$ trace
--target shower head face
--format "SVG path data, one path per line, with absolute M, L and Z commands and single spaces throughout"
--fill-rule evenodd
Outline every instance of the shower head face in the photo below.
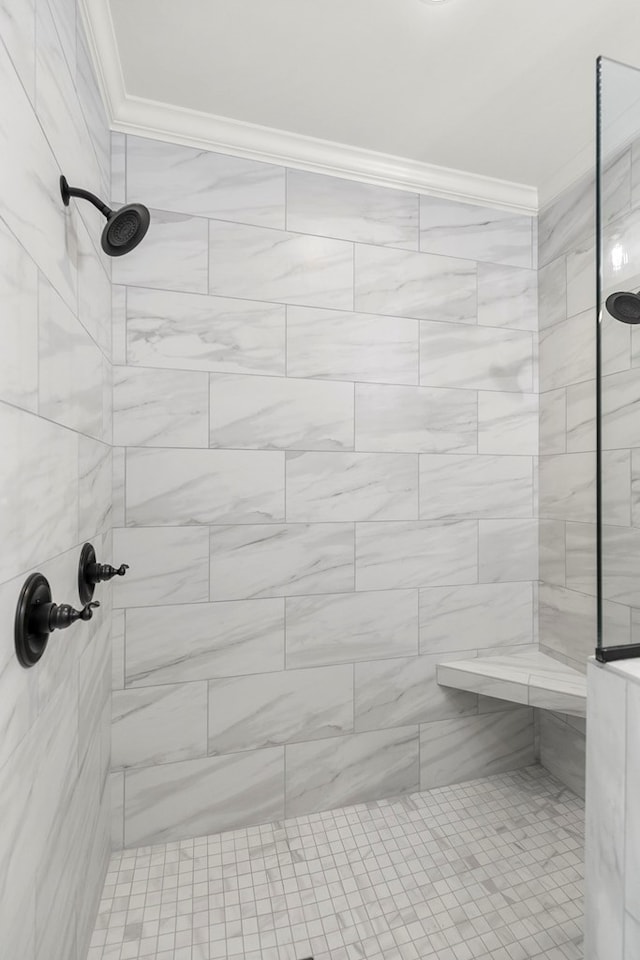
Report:
M 628 292 L 617 292 L 609 296 L 606 301 L 606 307 L 609 313 L 616 319 L 624 323 L 631 324 L 640 324 L 640 295 Z
M 150 223 L 150 215 L 148 210 L 144 205 L 135 203 L 124 206 L 110 215 L 103 231 L 101 240 L 102 248 L 106 254 L 113 257 L 122 256 L 134 249 L 142 240 L 146 234 Z

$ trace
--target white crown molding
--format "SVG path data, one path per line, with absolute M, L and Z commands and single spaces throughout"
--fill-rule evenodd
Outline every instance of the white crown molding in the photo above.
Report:
M 112 131 L 155 139 L 242 157 L 468 203 L 489 205 L 517 213 L 536 215 L 538 208 L 538 193 L 534 187 L 416 161 L 344 144 L 324 140 L 133 96 L 127 94 L 108 0 L 78 0 L 91 52 Z

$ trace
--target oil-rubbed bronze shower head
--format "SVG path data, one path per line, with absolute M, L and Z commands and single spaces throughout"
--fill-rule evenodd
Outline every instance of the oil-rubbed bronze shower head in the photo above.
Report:
M 640 294 L 636 294 L 629 292 L 617 292 L 610 295 L 606 301 L 606 307 L 608 311 L 615 319 L 628 324 L 636 324 L 640 323 Z
M 115 211 L 110 208 L 91 192 L 78 188 L 69 187 L 65 177 L 61 175 L 60 180 L 61 195 L 64 205 L 68 207 L 71 197 L 75 197 L 89 201 L 105 216 L 107 222 L 102 233 L 101 244 L 105 253 L 112 257 L 121 256 L 133 250 L 143 239 L 149 227 L 150 221 L 150 215 L 148 209 L 141 204 L 136 203 L 128 204 Z

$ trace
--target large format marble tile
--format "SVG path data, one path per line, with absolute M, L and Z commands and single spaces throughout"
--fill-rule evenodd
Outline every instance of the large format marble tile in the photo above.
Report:
M 456 387 L 483 390 L 511 391 L 531 393 L 533 386 L 533 342 L 532 333 L 467 325 L 461 326 L 439 323 L 422 323 L 420 333 L 421 346 L 420 379 L 422 384 L 437 387 Z
M 596 609 L 595 598 L 557 585 L 545 583 L 540 585 L 539 602 L 540 632 L 547 646 L 552 647 L 555 653 L 583 663 L 592 655 L 596 642 Z
M 640 819 L 637 806 L 638 791 L 640 787 L 640 766 L 637 753 L 637 739 L 640 728 L 640 687 L 637 682 L 626 682 L 626 790 L 625 805 L 626 809 L 625 862 L 624 882 L 625 890 L 625 909 L 640 923 Z M 627 944 L 627 952 L 630 958 L 633 956 Z M 640 938 L 636 937 L 636 942 L 640 947 Z
M 139 369 L 135 367 L 115 366 L 113 372 L 113 429 L 114 443 L 122 446 L 209 447 L 209 377 L 205 372 L 153 369 Z
M 300 523 L 217 527 L 211 529 L 211 553 L 210 570 L 212 599 L 238 599 L 352 591 L 354 581 L 354 540 L 353 523 L 304 524 Z
M 178 603 L 192 603 L 209 600 L 208 566 L 209 546 L 209 529 L 200 527 L 167 527 L 163 528 L 136 528 L 114 529 L 113 534 L 113 549 L 119 563 L 128 563 L 130 568 L 124 578 L 116 578 L 112 583 L 114 607 L 151 606 Z
M 111 151 L 109 124 L 85 30 L 82 16 L 78 14 L 73 18 L 76 36 L 76 61 L 75 82 L 78 100 L 88 129 L 91 142 L 96 155 L 101 181 L 101 197 L 110 198 Z M 77 6 L 74 0 L 64 0 L 74 8 Z
M 559 256 L 576 248 L 586 236 L 593 236 L 595 228 L 595 195 L 593 174 L 581 179 L 539 213 L 539 247 L 540 265 L 544 266 Z
M 103 359 L 99 348 L 46 279 L 41 276 L 39 286 L 39 334 L 38 345 L 39 367 L 39 411 L 41 415 L 66 426 L 89 434 L 95 437 L 102 437 L 103 423 L 103 400 L 101 388 Z
M 489 454 L 538 456 L 538 395 L 480 391 L 478 395 L 478 453 Z
M 418 788 L 418 727 L 410 726 L 383 731 L 354 734 L 349 736 L 286 746 L 286 816 L 293 817 L 359 802 L 410 792 Z
M 399 386 L 355 384 L 355 434 L 356 448 L 360 450 L 401 451 L 427 453 L 475 453 L 477 448 L 478 405 L 477 394 L 471 391 Z
M 440 654 L 480 648 L 490 649 L 531 643 L 533 639 L 533 597 L 531 583 L 511 583 L 479 584 L 454 587 L 435 587 L 420 590 L 420 651 L 424 654 Z
M 78 504 L 79 540 L 88 540 L 110 528 L 112 521 L 112 449 L 109 445 L 82 435 L 78 436 Z
M 100 348 L 105 356 L 110 358 L 112 354 L 112 301 L 111 297 L 110 264 L 104 254 L 98 254 L 94 242 L 97 238 L 92 238 L 83 222 L 78 218 L 77 227 L 77 263 L 78 303 L 77 316 L 87 331 Z
M 636 608 L 640 607 L 640 530 L 605 524 L 602 530 L 602 542 L 601 546 L 603 561 L 602 592 L 605 599 Z
M 355 249 L 355 309 L 368 313 L 471 324 L 476 322 L 477 302 L 477 280 L 475 263 L 449 257 L 435 257 L 428 254 L 358 244 Z
M 420 789 L 424 790 L 531 765 L 535 759 L 534 743 L 533 710 L 527 706 L 516 710 L 478 716 L 439 720 L 420 726 Z
M 611 449 L 627 447 L 634 447 L 638 445 L 638 430 L 637 411 L 640 400 L 640 380 L 637 369 L 609 375 L 603 379 L 601 389 L 602 415 L 602 449 Z
M 287 170 L 287 228 L 293 231 L 339 238 L 365 243 L 417 249 L 419 241 L 419 199 L 417 195 L 394 189 L 293 169 Z
M 129 449 L 126 461 L 126 524 L 154 526 L 220 523 L 251 523 L 284 520 L 284 454 L 274 451 Z
M 209 681 L 209 755 L 222 754 L 301 741 L 317 740 L 353 732 L 354 704 L 354 689 L 353 668 L 350 664 L 279 672 Z
M 75 239 L 73 226 L 74 214 L 65 212 L 60 202 L 58 165 L 4 46 L 0 44 L 0 88 L 3 94 L 0 100 L 0 154 L 3 158 L 3 175 L 0 190 L 0 203 L 3 219 L 19 241 L 71 307 L 76 304 L 76 266 L 74 253 Z
M 111 154 L 111 166 L 110 197 L 112 203 L 126 204 L 126 135 L 112 130 L 110 136 Z
M 179 213 L 151 210 L 151 223 L 143 242 L 125 257 L 115 258 L 112 267 L 112 278 L 114 283 L 130 286 L 159 288 L 165 290 L 201 293 L 207 293 L 208 271 L 208 223 L 206 219 Z
M 568 412 L 567 391 L 565 387 L 539 394 L 539 453 L 541 457 L 547 455 L 567 453 Z
M 589 380 L 566 387 L 566 452 L 573 453 L 595 451 L 596 447 L 596 398 L 597 392 L 595 380 Z M 548 450 L 549 453 L 564 452 L 559 450 Z
M 112 699 L 112 765 L 114 769 L 136 766 L 149 766 L 205 756 L 207 752 L 207 683 L 190 683 L 114 691 Z
M 579 453 L 577 454 L 561 454 L 541 457 L 539 462 L 540 482 L 540 516 L 549 519 L 554 519 L 595 522 L 596 499 L 595 482 L 595 461 L 593 453 Z
M 4 0 L 0 10 L 0 34 L 22 84 L 32 102 L 35 96 L 35 0 Z
M 10 508 L 7 504 L 0 512 L 0 537 L 3 547 L 0 558 L 0 582 L 4 582 L 50 557 L 58 555 L 78 542 L 78 435 L 40 418 L 2 403 L 0 407 L 0 434 L 3 439 L 3 452 L 0 458 L 0 488 L 6 498 L 11 491 Z
M 566 586 L 566 556 L 565 523 L 561 521 L 541 519 L 539 523 L 539 575 L 541 581 L 561 586 Z
M 539 343 L 540 381 L 540 390 L 544 391 L 556 389 L 570 384 L 593 379 L 595 375 L 595 338 L 596 328 L 593 311 L 586 312 L 556 323 L 541 330 Z
M 288 668 L 316 666 L 388 657 L 409 656 L 418 654 L 418 617 L 417 590 L 386 590 L 378 592 L 330 595 L 311 597 L 291 597 L 286 599 L 286 660 Z
M 147 204 L 156 208 L 210 218 L 278 228 L 284 227 L 285 209 L 285 169 L 282 167 L 161 141 L 129 136 L 127 140 L 127 202 L 134 202 L 144 197 Z
M 532 267 L 532 249 L 533 243 L 532 218 L 527 216 L 473 204 L 466 204 L 424 195 L 420 197 L 420 250 L 431 253 L 523 267 Z
M 200 680 L 251 673 L 264 673 L 284 668 L 284 600 L 278 599 L 228 602 L 169 605 L 157 610 L 152 608 L 130 608 L 126 614 L 126 654 L 124 669 L 126 685 L 132 687 Z
M 562 255 L 538 269 L 538 324 L 540 332 L 567 318 L 566 302 L 567 296 L 566 258 Z
M 585 763 L 586 739 L 584 733 L 568 723 L 562 718 L 543 709 L 537 716 L 539 727 L 540 760 L 544 767 L 579 796 L 585 798 Z
M 0 218 L 0 301 L 3 305 L 3 343 L 0 355 L 0 399 L 33 411 L 37 409 L 38 395 L 38 269 Z M 0 22 L 4 16 L 0 8 Z M 416 358 L 417 354 L 417 333 L 416 329 Z
M 475 582 L 477 578 L 477 521 L 463 521 L 360 523 L 356 525 L 356 590 L 379 590 Z
M 127 358 L 129 363 L 144 366 L 203 370 L 222 373 L 283 375 L 285 368 L 285 309 L 282 305 L 132 287 L 127 290 Z
M 533 474 L 532 459 L 528 457 L 490 456 L 459 456 L 421 454 L 420 459 L 420 519 L 425 519 L 497 517 L 522 517 L 531 516 L 533 511 Z
M 538 306 L 537 301 L 538 287 L 536 271 L 507 266 L 479 263 L 478 268 L 478 324 L 494 327 L 504 327 L 522 330 L 536 331 L 538 327 Z
M 569 317 L 590 310 L 595 314 L 596 289 L 596 254 L 593 235 L 578 247 L 570 252 L 567 257 L 567 313 Z
M 210 257 L 209 292 L 216 295 L 340 309 L 351 309 L 353 305 L 353 245 L 347 242 L 219 221 L 210 221 L 209 241 Z
M 282 819 L 284 815 L 284 748 L 280 747 L 242 754 L 185 761 L 125 772 L 125 845 L 136 846 L 210 834 L 254 824 Z
M 418 384 L 419 321 L 403 318 L 390 318 L 364 314 L 290 306 L 287 310 L 287 372 L 288 376 L 403 384 Z
M 586 884 L 585 914 L 586 922 L 585 940 L 591 957 L 597 960 L 623 956 L 624 876 L 625 848 L 625 797 L 626 757 L 625 747 L 626 697 L 625 680 L 611 672 L 607 667 L 591 662 L 588 667 L 588 713 L 586 819 L 586 876 L 592 881 Z
M 538 521 L 534 519 L 480 519 L 479 524 L 479 581 L 485 583 L 511 581 L 538 580 Z
M 478 699 L 475 694 L 440 686 L 435 675 L 439 656 L 419 656 L 399 659 L 388 659 L 371 662 L 360 662 L 355 665 L 355 732 L 428 722 L 432 720 L 478 714 Z
M 312 450 L 353 450 L 354 410 L 354 387 L 348 383 L 262 377 L 211 375 L 211 404 L 210 425 L 211 447 L 231 447 Z
M 288 521 L 300 521 L 399 520 L 418 519 L 418 456 L 414 454 L 311 452 L 287 452 L 286 457 L 286 512 Z

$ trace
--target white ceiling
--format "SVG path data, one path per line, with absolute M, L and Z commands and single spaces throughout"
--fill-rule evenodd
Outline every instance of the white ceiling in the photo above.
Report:
M 593 141 L 595 61 L 599 54 L 640 66 L 640 0 L 450 0 L 439 4 L 413 0 L 109 0 L 127 94 L 327 140 L 542 188 Z

